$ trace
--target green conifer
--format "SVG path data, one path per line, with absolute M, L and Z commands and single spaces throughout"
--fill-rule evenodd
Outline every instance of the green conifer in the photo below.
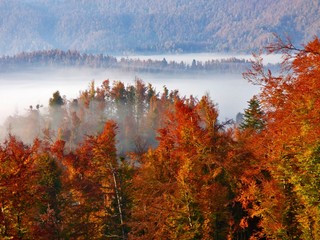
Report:
M 245 111 L 243 117 L 243 119 L 240 125 L 240 129 L 245 130 L 243 129 L 248 129 L 250 128 L 256 130 L 262 130 L 264 127 L 265 123 L 263 119 L 263 116 L 264 114 L 261 108 L 260 103 L 257 97 L 255 95 L 253 98 L 248 101 L 249 106 L 248 107 Z

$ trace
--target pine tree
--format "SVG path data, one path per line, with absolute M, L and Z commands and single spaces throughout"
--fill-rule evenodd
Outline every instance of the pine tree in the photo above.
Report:
M 249 106 L 248 107 L 245 111 L 243 116 L 243 120 L 240 125 L 240 129 L 244 130 L 245 129 L 253 129 L 258 131 L 263 129 L 265 124 L 263 118 L 263 112 L 261 109 L 260 103 L 257 97 L 255 95 L 254 97 L 248 101 Z
M 49 106 L 52 107 L 62 106 L 64 103 L 63 98 L 61 96 L 59 91 L 55 91 L 57 92 L 53 93 L 53 97 L 51 98 L 50 98 L 49 102 Z

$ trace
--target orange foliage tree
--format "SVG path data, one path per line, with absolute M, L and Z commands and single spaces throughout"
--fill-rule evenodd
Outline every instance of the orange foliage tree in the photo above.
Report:
M 273 51 L 283 51 L 285 59 L 282 75 L 275 77 L 269 72 L 265 72 L 260 61 L 253 65 L 253 69 L 244 75 L 250 80 L 261 85 L 262 89 L 259 99 L 263 107 L 267 120 L 265 129 L 255 138 L 253 151 L 270 177 L 258 185 L 252 181 L 251 186 L 254 198 L 250 213 L 261 217 L 261 225 L 264 229 L 263 236 L 285 239 L 318 239 L 320 218 L 319 211 L 319 156 L 319 144 L 320 82 L 320 44 L 319 39 L 315 38 L 302 49 L 297 49 L 289 42 L 280 42 L 269 49 Z
M 133 204 L 131 225 L 132 229 L 130 237 L 134 239 L 223 239 L 232 238 L 240 221 L 235 221 L 234 210 L 235 191 L 238 180 L 237 176 L 241 175 L 241 169 L 246 161 L 245 154 L 240 153 L 243 150 L 234 148 L 233 131 L 224 131 L 222 125 L 218 123 L 217 118 L 218 114 L 213 103 L 205 96 L 199 101 L 192 98 L 183 100 L 175 99 L 174 108 L 167 113 L 163 126 L 159 131 L 159 146 L 153 150 L 149 150 L 140 160 L 139 165 L 133 180 Z
M 29 238 L 32 236 L 30 230 L 33 224 L 32 218 L 35 214 L 35 210 L 34 206 L 36 202 L 33 196 L 38 196 L 37 190 L 38 191 L 36 179 L 36 171 L 33 158 L 32 157 L 32 148 L 25 145 L 12 136 L 9 136 L 8 140 L 0 148 L 0 235 L 2 239 L 11 238 L 20 239 Z

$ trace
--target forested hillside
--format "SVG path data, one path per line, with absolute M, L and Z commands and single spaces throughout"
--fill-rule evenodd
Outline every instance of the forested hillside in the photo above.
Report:
M 318 1 L 310 0 L 270 0 L 266 1 L 248 0 L 244 1 L 224 0 L 193 0 L 189 1 L 173 0 L 163 0 L 160 5 L 158 0 L 133 0 L 129 1 L 121 0 L 112 0 L 108 1 L 100 0 L 83 1 L 77 0 L 0 0 L 0 55 L 19 53 L 23 51 L 46 50 L 50 49 L 73 50 L 89 53 L 101 53 L 146 52 L 188 52 L 207 51 L 220 52 L 224 51 L 243 52 L 251 52 L 260 48 L 273 40 L 273 32 L 282 36 L 288 34 L 295 43 L 307 42 L 311 37 L 320 33 L 320 9 Z
M 250 100 L 244 114 L 243 122 L 238 126 L 218 121 L 218 112 L 215 105 L 207 95 L 199 99 L 192 97 L 181 97 L 177 91 L 169 91 L 165 86 L 161 93 L 157 93 L 152 86 L 137 79 L 134 85 L 125 86 L 120 81 L 111 83 L 107 80 L 97 87 L 94 82 L 75 99 L 71 100 L 64 99 L 57 90 L 49 100 L 49 112 L 45 115 L 40 114 L 40 106 L 31 106 L 28 116 L 17 116 L 8 120 L 6 140 L 0 145 L 0 238 L 5 239 L 178 239 L 235 239 L 298 239 L 315 240 L 320 239 L 320 197 L 319 193 L 320 165 L 319 125 L 320 107 L 320 41 L 316 37 L 302 49 L 297 49 L 290 43 L 280 42 L 268 50 L 282 52 L 285 58 L 280 75 L 274 75 L 264 67 L 259 56 L 244 77 L 254 84 L 261 85 L 261 93 Z M 17 130 L 23 133 L 18 137 Z

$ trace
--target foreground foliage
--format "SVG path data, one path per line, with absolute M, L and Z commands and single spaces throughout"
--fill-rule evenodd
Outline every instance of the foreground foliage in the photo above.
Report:
M 46 128 L 32 143 L 26 144 L 10 134 L 0 148 L 0 235 L 2 239 L 320 239 L 319 183 L 320 175 L 319 160 L 320 146 L 319 141 L 320 91 L 320 41 L 316 38 L 299 51 L 288 44 L 279 44 L 276 50 L 282 50 L 287 57 L 293 60 L 286 62 L 290 69 L 276 77 L 265 71 L 258 60 L 245 76 L 251 81 L 262 86 L 261 94 L 252 98 L 239 128 L 219 123 L 217 109 L 207 95 L 198 100 L 193 98 L 181 98 L 177 92 L 170 92 L 165 88 L 161 95 L 139 80 L 132 86 L 124 87 L 123 83 L 117 82 L 110 88 L 108 80 L 98 89 L 91 83 L 89 90 L 82 92 L 80 98 L 67 105 L 57 91 L 50 100 L 51 128 Z M 31 116 L 38 110 L 31 109 Z

